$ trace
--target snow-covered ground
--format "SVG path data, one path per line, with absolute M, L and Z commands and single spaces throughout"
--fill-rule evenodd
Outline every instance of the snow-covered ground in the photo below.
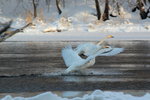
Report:
M 88 30 L 91 30 L 91 27 L 88 27 L 85 23 L 83 26 L 80 22 L 80 24 L 73 27 L 72 28 L 68 27 L 65 28 L 61 26 L 59 29 L 64 30 L 61 32 L 55 32 L 58 27 L 55 27 L 59 24 L 61 24 L 61 22 L 57 22 L 57 24 L 37 22 L 37 20 L 35 21 L 36 25 L 37 26 L 32 26 L 27 28 L 22 32 L 20 32 L 5 41 L 52 41 L 71 40 L 98 40 L 107 36 L 108 35 L 113 35 L 115 40 L 150 40 L 150 19 L 145 19 L 147 20 L 137 20 L 138 24 L 136 23 L 129 24 L 127 23 L 121 23 L 121 21 L 114 22 L 116 21 L 114 20 L 109 20 L 105 22 L 101 23 L 103 24 L 102 26 L 100 25 L 92 26 L 95 27 L 94 30 L 89 32 Z M 26 24 L 26 22 L 22 19 L 17 17 L 12 25 L 12 27 L 19 28 Z M 5 22 L 9 20 L 9 18 L 1 17 L 0 18 L 1 22 Z M 52 32 L 42 32 L 46 29 L 55 30 Z M 113 24 L 113 23 L 117 23 L 118 24 Z M 92 25 L 94 24 L 89 24 Z M 74 25 L 73 23 L 72 25 Z M 109 23 L 111 24 L 108 24 Z
M 25 97 L 13 97 L 9 95 L 5 96 L 5 97 L 0 99 L 1 100 L 149 100 L 150 98 L 150 94 L 148 93 L 143 96 L 133 96 L 129 94 L 125 94 L 122 92 L 111 92 L 105 91 L 105 92 L 100 90 L 96 90 L 94 91 L 90 94 L 85 94 L 84 96 L 80 97 L 75 97 L 70 99 L 68 98 L 64 98 L 57 95 L 51 92 L 47 92 L 40 94 L 36 96 L 24 98 Z M 70 92 L 69 92 L 66 94 L 64 95 L 75 95 L 73 94 Z
M 133 32 L 127 33 L 123 32 L 119 33 L 121 32 L 111 33 L 110 31 L 110 33 L 94 32 L 83 32 L 79 31 L 67 32 L 59 32 L 59 33 L 57 32 L 43 33 L 35 31 L 30 31 L 32 32 L 27 32 L 21 33 L 23 32 L 18 33 L 15 35 L 7 39 L 6 41 L 79 41 L 77 40 L 82 41 L 88 41 L 97 40 L 97 41 L 107 36 L 108 35 L 112 35 L 116 38 L 110 39 L 113 40 L 150 40 L 150 33 L 148 32 Z
M 41 0 L 38 6 L 38 18 L 33 21 L 34 25 L 24 30 L 24 33 L 18 33 L 14 36 L 11 38 L 7 40 L 10 41 L 27 41 L 25 40 L 33 41 L 40 40 L 38 41 L 57 40 L 88 40 L 99 39 L 107 35 L 108 34 L 114 35 L 117 39 L 128 39 L 132 40 L 132 39 L 136 40 L 137 39 L 150 39 L 150 18 L 144 19 L 146 20 L 141 20 L 138 9 L 136 12 L 131 12 L 132 9 L 135 5 L 135 0 L 114 0 L 119 2 L 121 9 L 122 14 L 117 17 L 110 17 L 110 20 L 104 21 L 106 22 L 100 21 L 98 21 L 96 16 L 93 15 L 96 14 L 95 4 L 94 0 L 93 1 L 89 0 L 65 0 L 65 6 L 64 8 L 61 4 L 62 14 L 58 16 L 57 8 L 56 10 L 55 0 L 51 0 L 49 8 L 45 4 L 45 2 L 41 2 Z M 29 17 L 27 13 L 28 11 L 32 9 L 32 5 L 29 1 L 31 0 L 23 0 L 23 2 L 18 2 L 18 0 L 12 0 L 5 2 L 5 0 L 2 0 L 0 5 L 0 22 L 5 22 L 9 20 L 9 19 L 13 19 L 14 21 L 12 25 L 12 27 L 19 28 L 27 23 L 26 22 L 26 21 Z M 110 12 L 117 16 L 116 3 L 114 3 L 110 2 Z M 104 0 L 101 0 L 101 11 L 103 11 L 104 7 Z M 8 10 L 8 7 L 7 7 L 10 2 L 11 4 Z M 61 30 L 61 32 L 56 32 L 57 30 Z M 147 7 L 149 7 L 149 4 L 147 4 Z M 46 32 L 46 31 L 50 31 L 51 32 Z

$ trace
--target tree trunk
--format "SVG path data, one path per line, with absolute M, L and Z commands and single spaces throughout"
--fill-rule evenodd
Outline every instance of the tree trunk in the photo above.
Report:
M 19 32 L 23 31 L 26 27 L 30 26 L 32 23 L 28 23 L 28 24 L 21 28 L 20 29 L 12 28 L 11 27 L 6 30 L 6 31 L 1 34 L 0 35 L 0 42 L 2 42 L 8 38 Z
M 56 4 L 58 11 L 59 14 L 63 13 L 62 12 L 59 6 L 59 2 L 61 1 L 57 0 L 56 0 Z
M 118 1 L 117 3 L 117 7 L 118 15 L 121 15 L 120 11 L 120 7 Z
M 12 20 L 6 23 L 0 23 L 0 34 L 1 34 L 7 30 L 9 27 L 10 29 L 11 23 L 12 25 Z
M 33 7 L 34 11 L 34 18 L 38 17 L 37 16 L 37 1 L 36 0 L 32 0 Z
M 105 0 L 105 8 L 104 13 L 102 19 L 103 17 L 103 21 L 109 20 L 109 1 L 107 0 Z
M 141 0 L 137 0 L 137 4 L 139 5 L 137 5 L 140 11 L 140 12 L 141 19 L 146 19 L 148 15 L 149 11 L 149 8 L 146 13 L 143 2 Z
M 97 13 L 97 19 L 100 20 L 101 16 L 100 6 L 99 5 L 99 1 L 97 0 L 95 0 L 95 4 Z

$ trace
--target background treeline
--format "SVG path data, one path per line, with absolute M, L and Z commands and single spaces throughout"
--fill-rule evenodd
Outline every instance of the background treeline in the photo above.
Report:
M 93 11 L 91 14 L 97 17 L 97 20 L 102 20 L 104 21 L 109 20 L 110 16 L 113 17 L 118 17 L 122 12 L 123 11 L 122 8 L 131 11 L 131 13 L 138 13 L 141 19 L 145 19 L 150 17 L 149 15 L 150 11 L 150 0 L 0 0 L 0 13 L 1 15 L 12 16 L 20 16 L 27 17 L 27 16 L 34 19 L 35 18 L 39 17 L 44 19 L 44 16 L 48 16 L 52 14 L 52 12 L 54 12 L 58 14 L 58 16 L 61 16 L 65 11 L 66 13 L 66 9 L 69 9 L 68 6 L 81 5 L 81 6 L 83 5 L 88 8 L 90 4 L 90 7 L 92 7 Z M 123 6 L 123 2 L 125 5 L 127 6 Z

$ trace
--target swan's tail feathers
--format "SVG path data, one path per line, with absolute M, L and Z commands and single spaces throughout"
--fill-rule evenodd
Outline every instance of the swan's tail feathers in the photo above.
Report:
M 103 53 L 98 56 L 113 56 L 118 54 L 124 51 L 124 48 L 113 48 L 112 50 L 106 53 Z

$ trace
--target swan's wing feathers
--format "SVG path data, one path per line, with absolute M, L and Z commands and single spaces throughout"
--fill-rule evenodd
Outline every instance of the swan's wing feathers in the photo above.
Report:
M 91 47 L 92 44 L 90 43 L 82 43 L 84 44 L 79 44 L 75 49 L 75 50 L 78 54 L 82 54 L 81 53 L 86 51 L 86 49 Z
M 82 59 L 72 48 L 70 45 L 68 46 L 66 46 L 66 47 L 62 49 L 62 56 L 67 67 L 71 66 L 72 64 L 79 61 L 79 63 Z
M 124 48 L 113 48 L 112 50 L 106 53 L 103 53 L 98 56 L 113 56 L 120 53 L 124 51 Z
M 75 48 L 75 50 L 78 54 L 82 54 L 82 53 L 87 56 L 93 55 L 97 50 L 101 48 L 102 47 L 93 43 L 83 43 L 85 44 L 81 44 L 76 47 L 78 48 Z

